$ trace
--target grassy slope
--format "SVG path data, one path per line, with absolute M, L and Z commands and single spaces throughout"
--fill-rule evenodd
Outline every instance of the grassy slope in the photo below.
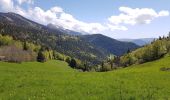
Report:
M 94 72 L 86 73 L 82 73 L 74 70 L 68 67 L 66 63 L 58 61 L 50 61 L 44 64 L 35 62 L 33 63 L 11 64 L 9 63 L 0 62 L 0 99 L 15 99 L 20 100 L 29 99 L 42 100 L 42 99 L 73 100 L 79 99 L 83 100 L 110 100 L 118 99 L 127 100 L 142 100 L 140 99 L 147 100 L 151 99 L 156 100 L 158 99 L 163 100 L 170 100 L 170 72 L 166 72 L 160 71 L 160 67 L 170 67 L 170 57 L 166 57 L 158 61 L 148 63 L 140 65 L 136 65 L 131 67 L 110 72 L 98 73 Z

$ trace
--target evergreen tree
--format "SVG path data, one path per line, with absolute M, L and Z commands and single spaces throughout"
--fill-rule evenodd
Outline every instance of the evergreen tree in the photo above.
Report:
M 37 60 L 39 62 L 45 62 L 46 60 L 45 55 L 44 55 L 42 50 L 41 49 L 38 53 Z
M 127 52 L 127 54 L 130 53 L 130 49 L 128 49 Z
M 162 38 L 163 37 L 159 36 L 159 40 L 162 40 Z
M 72 58 L 69 65 L 70 66 L 73 68 L 76 68 L 77 66 L 76 60 L 73 58 Z
M 28 50 L 27 42 L 25 41 L 23 45 L 23 50 Z

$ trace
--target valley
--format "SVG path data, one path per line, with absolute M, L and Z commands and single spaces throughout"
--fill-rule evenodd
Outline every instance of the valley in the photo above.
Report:
M 0 100 L 170 100 L 170 29 L 169 25 L 170 21 L 170 1 L 152 0 L 143 0 L 141 1 L 133 0 L 84 0 L 24 0 L 0 0 Z

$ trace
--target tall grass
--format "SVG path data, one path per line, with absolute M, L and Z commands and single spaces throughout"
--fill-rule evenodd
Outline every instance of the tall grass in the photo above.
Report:
M 109 72 L 103 72 L 99 73 L 95 72 L 79 72 L 70 68 L 65 62 L 55 61 L 51 61 L 44 63 L 31 62 L 27 63 L 18 64 L 12 63 L 8 63 L 0 62 L 0 99 L 5 100 L 11 99 L 14 100 L 44 100 L 48 99 L 61 100 L 170 100 L 170 71 L 161 71 L 160 68 L 165 67 L 167 68 L 170 67 L 170 58 L 168 56 L 160 60 L 140 65 L 135 65 L 130 67 Z

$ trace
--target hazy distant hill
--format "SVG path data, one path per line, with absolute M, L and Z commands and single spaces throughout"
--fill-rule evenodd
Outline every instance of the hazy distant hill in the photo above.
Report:
M 155 39 L 153 38 L 142 38 L 140 39 L 117 39 L 120 41 L 128 42 L 132 42 L 140 46 L 147 45 L 145 44 L 149 44 Z

